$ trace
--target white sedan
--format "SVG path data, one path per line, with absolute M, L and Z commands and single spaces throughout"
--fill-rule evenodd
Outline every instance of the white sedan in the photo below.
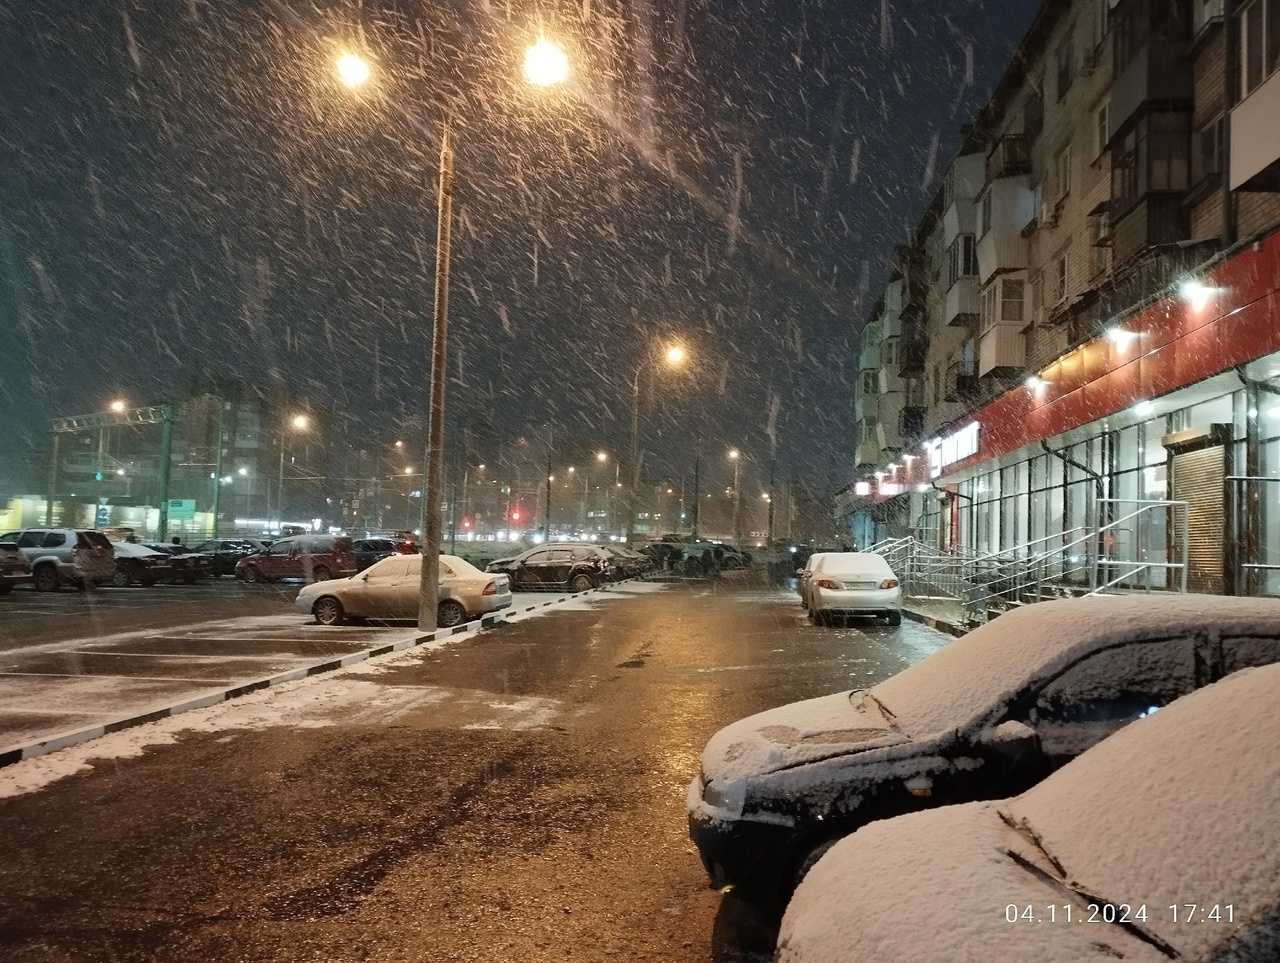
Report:
M 348 618 L 369 618 L 395 620 L 416 619 L 418 615 L 421 560 L 421 554 L 402 555 L 396 554 L 381 560 L 359 574 L 347 578 L 326 580 L 305 586 L 295 600 L 295 608 L 301 612 L 311 614 L 323 625 L 338 625 Z M 439 558 L 439 600 L 437 622 L 438 627 L 452 627 L 511 606 L 513 600 L 507 575 L 482 572 L 463 558 L 442 554 Z
M 880 554 L 857 552 L 830 552 L 812 556 L 801 578 L 802 602 L 814 624 L 824 624 L 836 617 L 863 616 L 882 617 L 892 625 L 900 625 L 902 593 L 898 578 Z
M 829 849 L 800 884 L 783 918 L 775 959 L 781 963 L 843 963 L 854 959 L 893 963 L 985 963 L 996 961 L 1169 963 L 1245 963 L 1280 960 L 1280 824 L 1276 810 L 1280 779 L 1280 664 L 1243 670 L 1122 729 L 1026 793 L 1002 801 L 970 803 L 874 822 Z

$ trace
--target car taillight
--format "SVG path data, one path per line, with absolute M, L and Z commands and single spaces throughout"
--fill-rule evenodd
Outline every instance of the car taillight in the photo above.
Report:
M 487 584 L 483 590 L 481 595 L 488 596 L 497 594 L 496 581 L 492 580 L 487 583 Z
M 840 585 L 836 582 L 829 579 L 818 579 L 815 584 L 822 588 L 833 590 L 840 590 Z
M 880 585 L 880 589 L 891 589 L 899 586 L 899 581 L 895 578 L 889 578 L 883 580 Z

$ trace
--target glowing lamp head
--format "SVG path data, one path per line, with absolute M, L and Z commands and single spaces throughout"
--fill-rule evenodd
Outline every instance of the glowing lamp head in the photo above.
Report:
M 1214 292 L 1214 289 L 1196 280 L 1188 280 L 1181 285 L 1181 293 L 1195 311 L 1203 311 L 1208 304 L 1210 298 Z
M 368 63 L 358 55 L 348 52 L 339 56 L 335 63 L 336 71 L 341 82 L 346 86 L 353 89 L 361 86 L 369 80 L 371 73 Z
M 563 83 L 568 79 L 569 65 L 565 53 L 555 44 L 542 37 L 526 51 L 523 68 L 525 79 L 534 86 L 545 87 Z

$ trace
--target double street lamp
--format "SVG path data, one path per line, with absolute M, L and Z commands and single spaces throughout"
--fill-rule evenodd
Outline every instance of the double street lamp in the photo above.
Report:
M 438 210 L 433 337 L 429 392 L 430 402 L 423 505 L 423 534 L 418 625 L 421 632 L 437 628 L 439 563 L 443 509 L 445 384 L 447 379 L 446 356 L 450 257 L 452 196 L 455 185 L 455 164 L 449 119 L 446 115 L 441 137 L 437 199 Z M 564 82 L 568 75 L 568 62 L 564 52 L 543 37 L 526 51 L 523 75 L 535 86 L 548 86 Z M 350 88 L 362 86 L 372 76 L 368 63 L 354 53 L 343 53 L 335 63 L 340 80 Z

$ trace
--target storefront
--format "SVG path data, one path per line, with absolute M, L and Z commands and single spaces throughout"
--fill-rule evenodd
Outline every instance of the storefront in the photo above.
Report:
M 1014 554 L 1047 556 L 1062 581 L 1176 588 L 1185 576 L 1188 590 L 1213 593 L 1280 595 L 1280 235 L 1274 234 L 1223 259 L 1158 300 L 1116 322 L 1106 335 L 1080 346 L 929 443 L 864 481 L 867 513 L 886 519 L 907 515 L 906 526 L 883 534 L 912 534 L 946 552 L 969 555 Z

